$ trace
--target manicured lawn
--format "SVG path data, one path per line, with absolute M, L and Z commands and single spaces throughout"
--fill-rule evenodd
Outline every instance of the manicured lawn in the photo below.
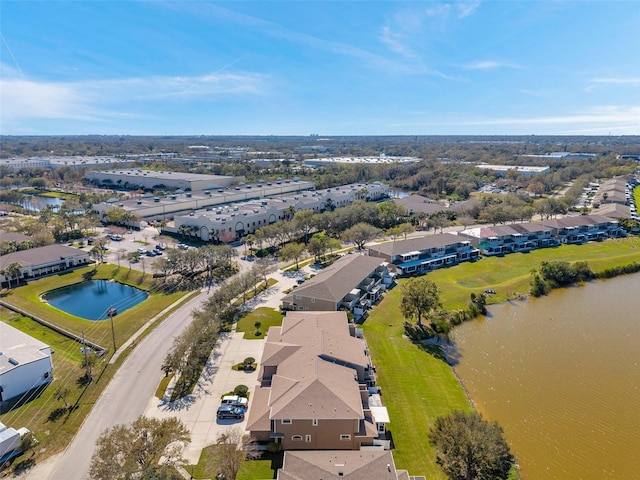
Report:
M 95 342 L 104 347 L 112 346 L 111 326 L 109 321 L 92 321 L 73 316 L 59 310 L 40 300 L 41 295 L 51 290 L 83 281 L 83 276 L 93 279 L 112 279 L 151 292 L 150 297 L 133 308 L 114 316 L 114 322 L 116 345 L 121 345 L 148 320 L 188 292 L 178 292 L 164 295 L 160 289 L 152 290 L 151 277 L 134 270 L 109 264 L 102 264 L 96 270 L 91 266 L 61 274 L 30 281 L 27 285 L 4 291 L 2 299 L 7 302 L 78 335 L 84 333 L 87 339 Z
M 393 453 L 397 467 L 408 470 L 410 474 L 442 479 L 446 478 L 435 462 L 435 455 L 428 442 L 427 435 L 436 418 L 458 409 L 468 410 L 472 408 L 462 387 L 448 365 L 403 337 L 403 318 L 398 307 L 402 296 L 397 287 L 385 294 L 383 301 L 374 308 L 363 326 L 364 332 L 378 377 L 378 384 L 382 389 L 383 402 L 387 406 L 391 420 L 389 427 L 395 447 Z M 493 303 L 503 301 L 517 293 L 529 294 L 529 272 L 543 261 L 587 261 L 594 272 L 610 267 L 640 261 L 640 237 L 629 238 L 575 246 L 566 245 L 555 248 L 538 250 L 527 254 L 513 254 L 502 257 L 492 257 L 429 273 L 428 278 L 439 285 L 444 309 L 466 308 L 471 292 L 480 293 L 489 287 L 498 292 L 488 299 Z
M 464 391 L 448 365 L 427 353 L 403 337 L 403 318 L 399 312 L 399 303 L 401 299 L 400 289 L 396 287 L 387 293 L 382 302 L 374 308 L 364 325 L 364 332 L 378 377 L 378 384 L 382 390 L 382 399 L 389 412 L 391 422 L 388 426 L 391 431 L 395 448 L 393 452 L 396 466 L 401 469 L 407 469 L 411 475 L 424 475 L 431 479 L 446 479 L 435 462 L 435 454 L 427 439 L 427 433 L 437 417 L 448 414 L 455 410 L 472 410 L 471 406 Z
M 441 299 L 446 309 L 466 308 L 471 293 L 480 293 L 489 288 L 495 289 L 498 294 L 489 296 L 488 303 L 498 303 L 514 297 L 516 293 L 529 294 L 529 277 L 531 269 L 538 268 L 542 261 L 567 261 L 571 263 L 586 260 L 593 271 L 600 271 L 610 267 L 627 264 L 640 260 L 640 237 L 629 237 L 622 239 L 612 239 L 601 242 L 592 242 L 582 245 L 562 245 L 558 247 L 535 250 L 529 253 L 517 253 L 499 257 L 486 257 L 474 263 L 464 263 L 454 267 L 437 270 L 429 273 L 427 277 L 437 283 L 441 291 Z
M 244 339 L 263 339 L 271 326 L 280 326 L 284 317 L 283 314 L 278 311 L 268 307 L 260 307 L 252 311 L 244 314 L 238 319 L 236 331 L 245 333 Z M 254 325 L 256 321 L 262 322 L 260 328 L 262 335 L 257 337 L 255 334 L 256 329 Z

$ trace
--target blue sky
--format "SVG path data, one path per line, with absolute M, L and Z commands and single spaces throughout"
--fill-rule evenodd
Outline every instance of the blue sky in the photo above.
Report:
M 640 1 L 421 1 L 264 1 L 242 2 L 19 1 L 3 0 L 0 4 L 0 129 L 2 134 L 259 135 L 370 135 L 561 134 L 608 135 L 640 134 Z

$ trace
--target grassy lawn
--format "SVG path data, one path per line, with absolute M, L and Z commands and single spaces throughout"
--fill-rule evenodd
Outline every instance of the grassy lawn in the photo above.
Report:
M 282 461 L 282 454 L 271 454 L 265 451 L 260 459 L 244 461 L 237 476 L 237 480 L 265 480 L 274 479 L 276 470 L 281 467 Z M 214 479 L 217 473 L 212 465 L 215 465 L 215 451 L 218 445 L 211 445 L 202 450 L 198 465 L 190 465 L 184 466 L 188 473 L 192 475 L 194 479 Z
M 124 354 L 115 365 L 107 365 L 106 358 L 93 368 L 94 381 L 85 388 L 79 381 L 85 371 L 80 368 L 81 356 L 79 344 L 28 318 L 23 317 L 1 307 L 0 312 L 0 320 L 50 345 L 55 352 L 53 356 L 54 368 L 54 381 L 39 397 L 24 405 L 0 416 L 0 423 L 17 428 L 25 426 L 31 430 L 40 443 L 36 449 L 37 457 L 41 459 L 65 449 L 97 400 L 101 392 L 126 356 Z M 74 410 L 66 409 L 63 399 L 56 399 L 56 391 L 61 387 L 65 387 L 68 391 L 65 399 L 70 407 L 75 406 Z
M 244 313 L 239 319 L 237 323 L 236 331 L 245 333 L 244 339 L 263 339 L 271 326 L 281 326 L 284 315 L 278 311 L 268 307 L 260 307 L 250 312 Z M 255 335 L 256 328 L 254 327 L 256 321 L 261 322 L 261 329 L 262 335 L 258 336 Z
M 4 291 L 2 297 L 4 301 L 78 335 L 85 334 L 86 338 L 104 347 L 112 346 L 110 321 L 92 321 L 73 316 L 55 308 L 40 300 L 41 295 L 51 290 L 83 281 L 83 276 L 93 279 L 114 279 L 122 283 L 152 292 L 149 298 L 129 310 L 119 313 L 113 318 L 117 345 L 121 345 L 147 321 L 183 296 L 187 292 L 178 292 L 170 294 L 153 293 L 151 275 L 144 275 L 138 271 L 110 264 L 102 264 L 96 269 L 92 266 L 31 281 L 27 284 L 14 289 Z
M 538 267 L 542 261 L 567 261 L 571 263 L 579 261 L 587 261 L 592 270 L 599 271 L 609 267 L 627 264 L 640 260 L 640 237 L 629 237 L 621 239 L 612 239 L 601 242 L 592 242 L 582 245 L 563 245 L 553 248 L 535 250 L 529 253 L 515 253 L 500 257 L 486 257 L 474 263 L 464 263 L 452 268 L 441 269 L 429 273 L 427 277 L 437 283 L 441 291 L 441 299 L 446 309 L 466 308 L 471 293 L 480 293 L 488 288 L 494 288 L 498 294 L 488 297 L 488 303 L 496 303 L 505 301 L 518 293 L 529 294 L 529 275 L 531 270 Z
M 381 303 L 373 309 L 363 327 L 382 390 L 384 403 L 388 408 L 391 420 L 390 427 L 395 448 L 393 453 L 396 465 L 414 475 L 424 475 L 433 479 L 446 479 L 435 462 L 434 453 L 427 440 L 427 435 L 436 418 L 458 409 L 471 410 L 471 406 L 462 387 L 448 365 L 402 337 L 404 320 L 398 307 L 402 297 L 398 287 L 386 293 Z M 543 261 L 587 261 L 591 267 L 595 271 L 640 260 L 640 237 L 621 239 L 576 246 L 564 245 L 556 248 L 539 250 L 529 253 L 486 258 L 474 263 L 467 263 L 429 273 L 428 278 L 436 282 L 441 290 L 441 298 L 446 309 L 465 308 L 471 292 L 479 293 L 490 287 L 498 292 L 488 300 L 494 303 L 506 300 L 508 296 L 518 293 L 529 293 L 529 272 Z
M 50 345 L 53 351 L 54 380 L 39 397 L 1 416 L 0 422 L 16 428 L 25 426 L 31 430 L 40 442 L 36 450 L 37 458 L 41 460 L 66 448 L 103 390 L 131 350 L 126 350 L 113 365 L 107 365 L 108 357 L 101 359 L 93 369 L 93 381 L 86 386 L 80 381 L 86 371 L 79 367 L 82 359 L 80 344 L 30 319 L 0 307 L 0 320 Z M 2 292 L 4 300 L 66 329 L 78 333 L 85 332 L 86 337 L 106 347 L 112 346 L 110 322 L 94 322 L 68 315 L 40 301 L 39 296 L 48 290 L 83 281 L 83 274 L 94 271 L 92 266 L 62 275 L 48 277 L 32 281 L 28 284 Z M 138 306 L 114 317 L 117 344 L 120 345 L 151 318 L 181 297 L 186 298 L 187 291 L 168 295 L 154 293 Z M 149 277 L 142 277 L 141 273 L 111 265 L 101 265 L 92 277 L 106 279 L 111 278 L 149 290 L 152 286 Z M 68 391 L 64 399 L 56 398 L 56 392 L 61 389 Z
M 396 466 L 401 469 L 407 469 L 411 475 L 425 475 L 431 479 L 446 479 L 435 462 L 435 454 L 427 440 L 427 433 L 437 417 L 445 415 L 457 409 L 464 410 L 471 410 L 471 406 L 464 391 L 448 365 L 425 352 L 420 348 L 403 338 L 403 319 L 399 311 L 399 303 L 401 299 L 400 289 L 396 287 L 387 293 L 382 302 L 374 308 L 364 325 L 364 330 L 378 378 L 378 384 L 382 389 L 383 402 L 387 406 L 391 420 L 389 427 L 395 448 L 393 452 Z

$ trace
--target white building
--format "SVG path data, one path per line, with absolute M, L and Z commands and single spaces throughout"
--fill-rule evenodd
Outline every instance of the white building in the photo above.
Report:
M 514 171 L 520 174 L 529 176 L 533 175 L 546 173 L 550 172 L 550 166 L 518 166 L 500 165 L 496 165 L 483 163 L 476 165 L 476 167 L 482 169 L 490 170 L 500 175 L 505 175 L 509 171 Z
M 85 178 L 96 184 L 107 184 L 117 187 L 134 190 L 139 188 L 146 189 L 165 189 L 172 190 L 179 189 L 191 191 L 229 187 L 236 182 L 245 181 L 243 176 L 238 177 L 165 171 L 158 171 L 139 169 L 122 169 L 120 170 L 103 170 L 89 171 L 85 172 Z
M 300 192 L 282 197 L 243 202 L 199 210 L 186 215 L 175 215 L 175 231 L 178 232 L 181 226 L 191 227 L 194 235 L 205 241 L 216 240 L 232 241 L 266 226 L 291 217 L 296 212 L 304 210 L 313 210 L 315 214 L 346 206 L 359 199 L 368 200 L 377 200 L 389 196 L 389 186 L 378 182 L 370 184 L 352 184 L 315 191 Z
M 53 379 L 53 366 L 51 348 L 44 343 L 12 327 L 4 322 L 0 322 L 0 413 L 4 413 L 10 409 L 12 405 L 24 398 L 49 384 Z

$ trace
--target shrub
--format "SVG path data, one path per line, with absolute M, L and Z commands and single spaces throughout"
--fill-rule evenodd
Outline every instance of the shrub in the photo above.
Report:
M 247 397 L 248 392 L 249 388 L 245 385 L 239 385 L 234 388 L 234 395 L 235 395 L 243 397 Z
M 251 357 L 248 357 L 244 359 L 243 363 L 246 365 L 253 365 L 251 364 L 255 363 L 255 358 Z

